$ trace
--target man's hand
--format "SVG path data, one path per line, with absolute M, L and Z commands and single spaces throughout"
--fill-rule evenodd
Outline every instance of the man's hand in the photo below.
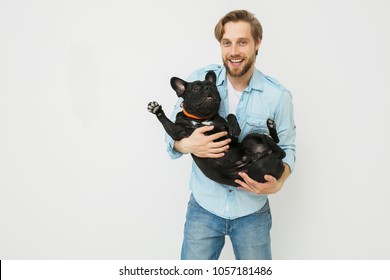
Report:
M 285 163 L 285 169 L 282 175 L 278 180 L 274 177 L 269 175 L 265 175 L 264 178 L 266 181 L 265 183 L 261 183 L 254 180 L 249 177 L 246 173 L 241 172 L 238 174 L 242 177 L 243 181 L 237 179 L 235 182 L 239 185 L 238 188 L 244 190 L 258 194 L 272 194 L 276 193 L 280 191 L 285 181 L 290 174 L 290 170 L 289 166 Z
M 174 143 L 174 148 L 178 151 L 182 153 L 191 153 L 199 157 L 204 158 L 219 158 L 224 156 L 224 152 L 229 148 L 228 144 L 232 140 L 226 139 L 222 141 L 214 142 L 216 140 L 222 137 L 227 135 L 227 132 L 221 132 L 210 135 L 205 135 L 206 132 L 213 130 L 214 126 L 202 126 L 204 127 L 197 128 L 190 136 Z

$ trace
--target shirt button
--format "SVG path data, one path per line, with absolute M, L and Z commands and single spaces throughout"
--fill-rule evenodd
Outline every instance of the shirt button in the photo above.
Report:
M 229 189 L 228 192 L 230 193 L 234 190 L 231 189 Z

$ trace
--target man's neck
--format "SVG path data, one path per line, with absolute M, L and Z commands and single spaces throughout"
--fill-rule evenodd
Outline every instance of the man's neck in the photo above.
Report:
M 232 77 L 231 75 L 227 74 L 227 76 L 234 89 L 241 92 L 245 90 L 248 86 L 251 78 L 254 72 L 254 68 L 251 68 L 244 76 L 238 77 Z

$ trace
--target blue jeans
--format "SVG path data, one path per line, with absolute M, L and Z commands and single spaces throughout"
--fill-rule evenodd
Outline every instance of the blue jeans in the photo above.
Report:
M 270 233 L 272 219 L 268 200 L 260 210 L 250 215 L 231 220 L 222 218 L 211 213 L 201 207 L 191 194 L 191 197 L 188 206 L 184 231 L 184 237 L 181 255 L 181 260 L 218 260 L 225 243 L 225 235 L 229 236 L 232 243 L 234 254 L 237 260 L 267 260 L 271 259 Z

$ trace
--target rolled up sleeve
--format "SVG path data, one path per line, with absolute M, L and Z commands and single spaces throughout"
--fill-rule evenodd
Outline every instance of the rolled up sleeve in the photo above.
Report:
M 169 156 L 171 159 L 175 159 L 180 158 L 183 154 L 174 149 L 174 144 L 175 142 L 166 132 L 165 136 L 165 140 L 167 147 L 167 152 Z M 177 113 L 182 110 L 181 108 L 181 104 L 183 100 L 184 99 L 179 98 L 170 117 L 170 119 L 174 122 L 176 118 Z
M 295 142 L 296 134 L 296 128 L 294 118 L 294 110 L 292 100 L 292 96 L 289 90 L 285 90 L 284 94 L 283 94 L 279 105 L 276 114 L 276 126 L 278 129 L 278 135 L 280 140 L 279 144 L 281 148 L 286 152 L 286 156 L 283 160 L 283 162 L 289 165 L 291 171 L 292 173 L 295 167 L 296 155 L 296 146 Z

